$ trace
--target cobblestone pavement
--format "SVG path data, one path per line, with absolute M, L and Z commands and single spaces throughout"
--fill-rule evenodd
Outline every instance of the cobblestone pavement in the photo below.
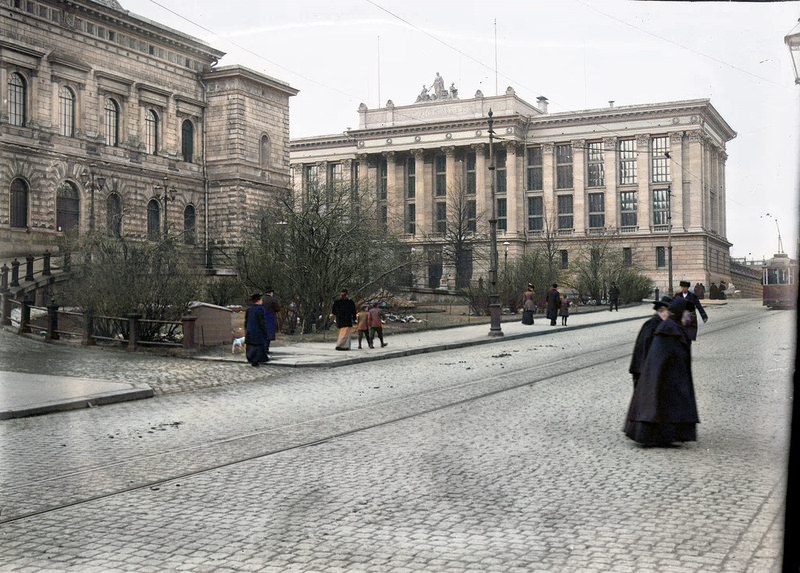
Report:
M 610 571 L 697 572 L 778 571 L 793 348 L 793 312 L 767 312 L 749 304 L 715 309 L 707 330 L 692 350 L 701 423 L 698 442 L 671 449 L 642 449 L 626 439 L 620 430 L 631 388 L 626 365 L 638 325 L 615 324 L 541 338 L 358 365 L 352 368 L 269 374 L 259 371 L 251 382 L 161 396 L 150 400 L 3 422 L 0 431 L 4 462 L 0 467 L 0 571 L 458 571 Z

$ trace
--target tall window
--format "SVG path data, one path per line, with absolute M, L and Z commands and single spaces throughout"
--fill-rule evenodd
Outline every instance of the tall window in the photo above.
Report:
M 670 170 L 669 166 L 670 162 L 669 153 L 669 137 L 654 137 L 651 141 L 651 181 L 655 183 L 670 181 Z
M 589 228 L 605 228 L 604 197 L 604 193 L 588 193 L 589 207 Z
M 557 198 L 558 222 L 558 229 L 573 229 L 573 199 L 572 195 L 559 195 Z
M 105 100 L 104 112 L 105 122 L 105 144 L 109 146 L 118 146 L 119 130 L 119 107 L 116 101 L 110 98 Z
M 181 132 L 181 148 L 183 161 L 190 163 L 193 161 L 194 142 L 194 124 L 188 119 L 183 121 Z
M 415 157 L 406 157 L 406 196 L 409 198 L 414 198 L 416 189 L 416 162 Z
M 475 200 L 468 200 L 466 203 L 466 228 L 468 232 L 476 233 L 477 229 L 477 205 Z
M 500 231 L 507 232 L 507 200 L 504 198 L 498 198 L 496 207 L 497 211 L 497 229 Z
M 11 195 L 11 228 L 27 228 L 28 224 L 28 185 L 23 179 L 17 178 L 12 180 L 10 189 Z
M 636 141 L 633 139 L 619 140 L 619 151 L 618 155 L 619 161 L 619 185 L 632 185 L 637 183 L 637 158 Z
M 190 245 L 194 245 L 196 241 L 196 211 L 194 205 L 187 205 L 184 210 L 184 230 L 183 235 L 185 244 Z
M 344 165 L 339 162 L 335 163 L 329 164 L 328 169 L 328 173 L 327 182 L 329 187 L 339 188 L 343 185 L 344 179 Z
M 315 164 L 309 164 L 304 166 L 304 172 L 305 188 L 306 192 L 316 189 L 318 182 L 318 166 Z
M 573 161 L 572 148 L 571 144 L 563 144 L 555 146 L 556 158 L 556 188 L 561 189 L 573 188 Z
M 414 203 L 409 203 L 406 207 L 406 233 L 413 235 L 415 234 L 416 226 L 416 211 Z
M 25 126 L 26 122 L 26 104 L 27 100 L 26 96 L 27 90 L 27 86 L 24 77 L 18 73 L 15 72 L 10 74 L 8 82 L 8 102 L 9 124 L 16 126 Z
M 605 185 L 604 176 L 604 163 L 603 142 L 589 142 L 586 147 L 587 173 L 587 187 L 600 187 Z
M 666 266 L 666 249 L 662 246 L 658 246 L 656 249 L 656 267 L 662 268 Z
M 68 232 L 79 230 L 80 210 L 80 201 L 79 192 L 76 186 L 70 182 L 65 182 L 57 189 L 56 216 L 57 231 L 62 232 Z
M 669 224 L 669 193 L 668 189 L 653 189 L 653 225 L 660 226 L 665 226 Z
M 569 267 L 569 259 L 568 252 L 566 249 L 562 249 L 561 251 L 560 249 L 560 269 L 568 269 Z
M 262 169 L 268 169 L 270 166 L 270 157 L 271 149 L 270 140 L 269 136 L 265 134 L 261 138 L 259 144 L 259 164 Z
M 150 109 L 146 111 L 145 120 L 145 145 L 146 153 L 155 155 L 158 153 L 159 139 L 159 120 L 157 115 L 154 110 Z
M 68 86 L 61 86 L 59 89 L 59 135 L 70 137 L 74 136 L 75 112 L 75 94 Z
M 623 266 L 629 267 L 633 265 L 632 253 L 632 249 L 629 247 L 623 247 L 622 253 L 623 257 Z
M 148 204 L 147 209 L 147 239 L 151 241 L 159 241 L 161 233 L 160 210 L 160 205 L 157 199 L 151 199 Z
M 543 230 L 543 198 L 539 196 L 528 197 L 528 231 L 539 231 Z
M 378 160 L 378 199 L 383 200 L 387 199 L 388 185 L 388 161 L 385 157 Z
M 620 222 L 622 227 L 635 227 L 638 225 L 637 210 L 637 195 L 635 191 L 620 192 L 620 208 L 621 220 Z
M 121 237 L 122 207 L 120 195 L 113 193 L 108 195 L 106 202 L 107 232 L 114 237 Z
M 442 155 L 437 155 L 435 158 L 434 168 L 435 166 L 435 196 L 445 196 L 447 183 L 446 176 L 446 156 Z
M 527 178 L 527 190 L 543 190 L 542 165 L 542 147 L 532 147 L 527 150 L 528 155 Z
M 446 232 L 447 222 L 447 210 L 445 202 L 437 202 L 435 205 L 435 232 L 439 234 L 443 234 Z
M 466 193 L 471 195 L 476 193 L 477 187 L 476 164 L 476 152 L 467 152 L 465 160 Z
M 505 194 L 507 191 L 507 171 L 506 167 L 507 161 L 507 152 L 504 150 L 499 150 L 495 156 L 496 180 L 496 192 L 500 194 Z

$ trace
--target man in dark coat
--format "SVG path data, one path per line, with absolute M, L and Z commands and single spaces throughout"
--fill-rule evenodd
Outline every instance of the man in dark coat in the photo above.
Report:
M 246 357 L 248 361 L 252 366 L 257 367 L 269 360 L 266 350 L 268 335 L 266 323 L 266 312 L 262 304 L 262 295 L 259 293 L 254 293 L 251 297 L 251 301 L 245 313 L 245 324 L 246 334 L 245 338 L 246 350 Z
M 619 301 L 620 291 L 616 284 L 612 281 L 610 285 L 609 293 L 610 311 L 616 310 L 618 313 L 618 309 Z
M 641 370 L 653 339 L 653 335 L 657 327 L 670 316 L 668 308 L 673 298 L 664 295 L 660 300 L 654 301 L 653 309 L 657 312 L 646 322 L 642 326 L 637 336 L 629 368 L 629 372 L 632 376 L 635 390 L 641 373 Z
M 277 327 L 277 314 L 280 309 L 280 305 L 274 295 L 274 291 L 270 285 L 265 290 L 266 296 L 263 297 L 262 302 L 265 312 L 266 339 L 265 350 L 268 355 L 269 353 L 270 342 L 276 339 Z
M 699 312 L 704 323 L 708 321 L 708 317 L 698 297 L 693 293 L 689 291 L 690 283 L 687 281 L 680 281 L 680 291 L 674 298 L 682 298 L 690 305 L 690 315 L 691 321 L 686 328 L 690 338 L 693 342 L 697 338 L 698 322 L 697 313 Z
M 557 284 L 553 283 L 552 287 L 548 292 L 545 299 L 546 305 L 546 317 L 551 321 L 550 326 L 555 326 L 561 304 L 561 296 L 557 288 Z
M 640 378 L 632 397 L 626 420 L 624 431 L 629 438 L 644 445 L 653 446 L 665 446 L 675 442 L 696 441 L 696 426 L 699 422 L 691 372 L 690 341 L 684 325 L 688 322 L 690 304 L 684 298 L 676 297 L 669 306 L 670 316 L 656 328 L 651 346 L 643 365 Z
M 347 289 L 342 289 L 340 298 L 333 302 L 331 313 L 334 315 L 339 331 L 339 335 L 337 341 L 336 350 L 350 350 L 350 339 L 351 329 L 357 319 L 357 313 L 355 303 L 348 298 L 348 293 Z

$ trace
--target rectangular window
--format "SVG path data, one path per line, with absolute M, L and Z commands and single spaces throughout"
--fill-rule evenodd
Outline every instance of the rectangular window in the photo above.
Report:
M 669 138 L 670 137 L 656 137 L 651 140 L 651 182 L 657 183 L 664 182 L 668 182 L 670 178 Z
M 543 190 L 542 163 L 542 147 L 532 147 L 527 149 L 528 155 L 527 178 L 527 190 Z
M 653 189 L 653 225 L 658 226 L 665 226 L 669 225 L 669 189 Z
M 406 196 L 409 198 L 415 198 L 416 182 L 416 163 L 414 157 L 408 157 L 406 160 Z
M 468 200 L 466 204 L 467 214 L 466 212 L 467 226 L 467 231 L 474 233 L 477 231 L 476 220 L 477 222 L 477 209 L 475 200 Z
M 388 182 L 388 162 L 386 158 L 380 158 L 378 161 L 378 186 L 377 195 L 379 200 L 384 200 L 387 198 Z
M 446 156 L 442 155 L 437 155 L 434 162 L 435 170 L 435 196 L 445 196 L 447 184 L 446 175 Z
M 624 247 L 622 253 L 623 257 L 623 266 L 629 267 L 632 266 L 632 249 L 629 247 Z
M 476 167 L 476 153 L 472 152 L 466 153 L 465 163 L 466 193 L 472 195 L 476 193 L 477 186 Z
M 496 191 L 499 194 L 505 194 L 507 191 L 507 171 L 506 166 L 507 158 L 507 154 L 505 150 L 501 150 L 496 153 L 495 157 Z
M 664 246 L 656 247 L 656 267 L 661 268 L 666 266 L 666 250 Z
M 619 161 L 619 185 L 632 185 L 637 183 L 637 166 L 638 154 L 636 148 L 636 141 L 633 139 L 619 140 L 619 151 L 618 155 Z
M 589 228 L 605 228 L 604 201 L 604 193 L 591 193 L 588 195 L 589 205 Z
M 415 234 L 416 222 L 416 211 L 414 203 L 409 203 L 406 207 L 406 233 L 413 235 Z
M 586 147 L 587 173 L 587 187 L 600 187 L 605 185 L 604 176 L 604 163 L 603 142 L 589 142 Z
M 636 192 L 630 191 L 628 192 L 620 192 L 620 208 L 621 220 L 620 222 L 622 227 L 635 227 L 638 225 L 637 212 L 637 196 Z
M 445 202 L 437 202 L 435 205 L 435 232 L 443 235 L 446 231 L 446 226 L 447 210 Z
M 568 269 L 569 267 L 569 262 L 568 251 L 566 250 L 560 250 L 560 269 Z
M 504 232 L 507 231 L 507 200 L 504 198 L 498 198 L 496 207 L 497 211 L 497 229 Z
M 341 163 L 334 163 L 329 165 L 328 170 L 328 185 L 333 187 L 338 188 L 343 184 L 344 178 L 344 165 Z
M 555 146 L 556 158 L 556 189 L 568 189 L 573 187 L 573 157 L 571 144 L 564 144 Z
M 528 197 L 528 231 L 539 231 L 543 230 L 543 198 L 540 196 Z
M 305 187 L 306 191 L 312 190 L 317 187 L 318 179 L 318 165 L 305 165 L 305 177 L 304 175 L 305 183 Z
M 557 198 L 558 224 L 558 229 L 573 229 L 573 199 L 572 195 L 559 195 Z

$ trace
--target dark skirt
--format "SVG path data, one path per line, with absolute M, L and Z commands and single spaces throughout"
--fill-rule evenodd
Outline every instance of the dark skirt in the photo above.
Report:
M 246 356 L 247 360 L 251 365 L 255 365 L 269 361 L 267 354 L 265 344 L 246 344 Z
M 674 442 L 683 442 L 696 441 L 696 424 L 691 422 L 681 423 L 661 423 L 634 421 L 627 420 L 625 427 L 625 434 L 631 439 L 641 444 L 654 446 L 667 445 Z
M 522 324 L 529 325 L 533 325 L 534 323 L 534 311 L 532 310 L 523 310 L 522 317 Z

